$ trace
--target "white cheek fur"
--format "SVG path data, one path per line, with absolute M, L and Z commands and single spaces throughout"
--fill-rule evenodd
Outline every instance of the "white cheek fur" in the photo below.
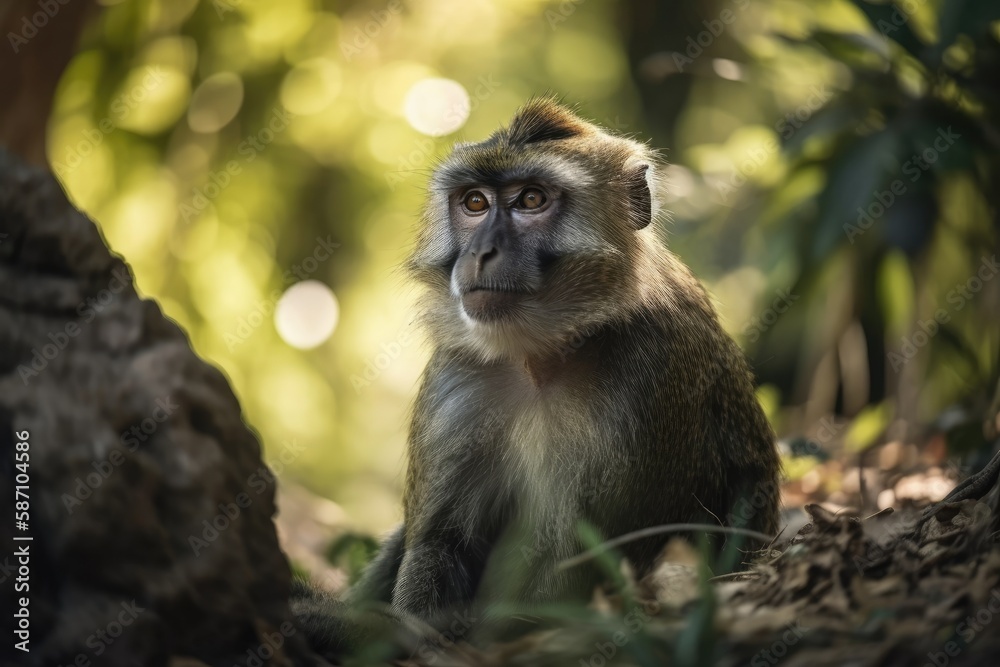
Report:
M 451 296 L 457 300 L 457 306 L 460 318 L 470 329 L 474 329 L 476 325 L 476 321 L 467 314 L 461 301 L 461 293 L 455 275 L 454 270 L 451 275 L 450 286 L 450 290 Z

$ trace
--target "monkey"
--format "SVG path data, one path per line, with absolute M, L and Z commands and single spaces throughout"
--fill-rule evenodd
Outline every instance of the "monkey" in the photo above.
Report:
M 509 123 L 481 142 L 457 144 L 434 172 L 407 272 L 424 288 L 418 315 L 432 348 L 411 415 L 402 523 L 388 538 L 347 600 L 380 602 L 398 614 L 430 619 L 464 606 L 534 605 L 588 597 L 599 578 L 596 568 L 557 569 L 558 563 L 582 551 L 581 521 L 606 539 L 662 524 L 693 522 L 741 526 L 773 536 L 778 526 L 780 461 L 773 431 L 756 398 L 752 373 L 737 343 L 724 331 L 705 288 L 663 242 L 665 180 L 661 160 L 649 146 L 597 127 L 552 98 L 533 98 L 518 110 Z M 640 578 L 651 571 L 667 537 L 629 541 L 621 550 Z

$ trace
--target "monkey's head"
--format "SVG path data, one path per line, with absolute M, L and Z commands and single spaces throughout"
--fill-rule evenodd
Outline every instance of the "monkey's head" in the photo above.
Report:
M 408 264 L 415 277 L 430 287 L 424 317 L 437 344 L 468 349 L 487 359 L 545 356 L 564 349 L 569 340 L 610 319 L 624 315 L 643 292 L 637 276 L 647 259 L 649 244 L 658 244 L 652 223 L 657 217 L 658 166 L 653 152 L 644 145 L 605 132 L 550 99 L 534 99 L 519 110 L 509 124 L 478 144 L 458 144 L 434 173 L 415 253 Z

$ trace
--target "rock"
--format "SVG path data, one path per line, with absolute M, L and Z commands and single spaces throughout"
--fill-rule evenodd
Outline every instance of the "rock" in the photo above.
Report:
M 279 548 L 274 525 L 274 480 L 262 461 L 259 442 L 241 417 L 241 408 L 222 373 L 195 355 L 181 329 L 164 317 L 156 303 L 137 296 L 127 264 L 107 250 L 95 225 L 70 205 L 55 178 L 0 152 L 0 493 L 4 499 L 0 532 L 4 540 L 3 578 L 11 579 L 18 562 L 6 545 L 29 548 L 30 589 L 4 601 L 3 610 L 17 609 L 18 597 L 29 597 L 30 653 L 15 652 L 6 638 L 1 649 L 20 664 L 49 666 L 59 664 L 164 665 L 198 661 L 213 665 L 325 665 L 309 650 L 289 611 L 290 566 Z M 25 466 L 14 455 L 25 447 L 17 442 L 28 442 L 28 530 L 18 530 L 7 503 Z M 1 585 L 5 597 L 13 594 L 9 579 Z

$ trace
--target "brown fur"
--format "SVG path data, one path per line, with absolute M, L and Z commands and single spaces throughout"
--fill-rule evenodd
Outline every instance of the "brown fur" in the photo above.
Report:
M 752 376 L 740 350 L 721 328 L 706 293 L 690 272 L 661 242 L 661 166 L 645 145 L 606 133 L 549 99 L 531 101 L 504 127 L 484 142 L 459 146 L 435 173 L 410 271 L 427 289 L 421 314 L 435 347 L 418 395 L 411 424 L 404 524 L 386 545 L 356 594 L 390 602 L 395 609 L 431 617 L 454 605 L 508 601 L 532 603 L 589 594 L 595 571 L 581 568 L 556 575 L 554 564 L 580 551 L 578 521 L 587 520 L 608 538 L 646 527 L 685 521 L 736 524 L 771 533 L 777 531 L 779 461 L 772 432 L 755 398 Z M 546 183 L 553 207 L 534 218 L 514 212 L 509 219 L 464 214 L 460 197 L 471 186 L 498 195 L 489 216 L 504 216 L 500 194 L 510 183 Z M 524 291 L 501 318 L 484 322 L 464 313 L 462 299 L 475 279 L 490 289 Z M 664 539 L 646 539 L 623 549 L 641 575 L 651 569 Z M 467 264 L 476 247 L 496 258 L 487 272 Z

